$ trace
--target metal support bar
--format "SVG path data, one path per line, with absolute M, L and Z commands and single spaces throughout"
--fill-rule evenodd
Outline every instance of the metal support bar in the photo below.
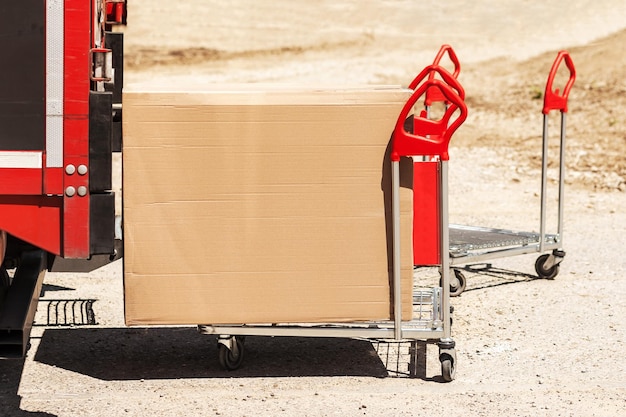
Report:
M 540 229 L 539 252 L 544 252 L 546 215 L 545 217 L 547 193 L 547 164 L 548 142 L 548 114 L 543 114 L 543 127 L 542 150 L 542 169 L 541 186 Z
M 11 285 L 8 290 L 0 312 L 0 358 L 19 358 L 24 356 L 28 347 L 28 343 L 46 268 L 46 256 L 44 251 L 38 250 L 23 253 Z
M 442 288 L 442 302 L 444 339 L 450 339 L 451 335 L 450 316 L 450 264 L 449 247 L 448 192 L 448 162 L 443 159 L 440 163 L 440 182 L 439 186 L 440 210 L 441 215 L 440 222 L 440 242 L 441 246 L 440 250 L 441 264 Z
M 392 203 L 393 243 L 393 270 L 394 326 L 395 330 L 394 337 L 398 340 L 402 339 L 402 327 L 401 278 L 400 231 L 400 199 L 399 194 L 400 190 L 400 176 L 399 161 L 392 161 Z
M 198 332 L 203 334 L 220 335 L 218 343 L 226 344 L 231 336 L 263 336 L 276 337 L 283 336 L 306 337 L 320 337 L 378 339 L 395 339 L 395 330 L 391 322 L 388 327 L 366 326 L 352 326 L 340 323 L 336 325 L 305 326 L 301 325 L 252 325 L 240 326 L 218 325 L 198 325 Z M 408 326 L 403 329 L 403 335 L 408 339 L 416 339 L 427 340 L 444 338 L 444 332 L 441 328 L 433 329 L 416 329 Z
M 560 145 L 560 155 L 559 178 L 558 214 L 558 233 L 560 242 L 563 243 L 563 229 L 564 207 L 564 192 L 565 170 L 565 155 L 566 123 L 566 112 L 561 112 L 561 122 Z

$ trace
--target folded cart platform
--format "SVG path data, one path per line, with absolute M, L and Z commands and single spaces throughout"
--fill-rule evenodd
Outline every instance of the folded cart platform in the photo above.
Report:
M 504 256 L 510 256 L 511 252 L 526 253 L 533 253 L 539 251 L 540 233 L 518 231 L 474 226 L 450 225 L 450 247 L 451 265 L 473 261 L 482 261 L 485 255 L 490 259 L 497 257 L 498 251 Z M 558 234 L 545 234 L 544 239 L 544 248 L 558 247 L 559 239 Z

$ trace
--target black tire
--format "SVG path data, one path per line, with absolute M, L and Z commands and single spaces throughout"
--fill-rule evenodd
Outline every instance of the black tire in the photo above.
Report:
M 547 269 L 544 266 L 550 255 L 549 254 L 545 254 L 538 257 L 535 263 L 535 270 L 539 278 L 546 279 L 554 279 L 558 274 L 560 270 L 560 265 L 558 264 L 552 266 L 551 268 Z
M 440 354 L 440 358 L 442 373 L 442 377 L 445 382 L 450 382 L 454 380 L 456 372 L 456 367 L 453 359 L 450 355 L 446 354 Z
M 457 281 L 456 286 L 454 282 L 450 282 L 450 296 L 455 297 L 461 295 L 466 288 L 467 282 L 465 275 L 461 271 L 457 269 L 453 269 L 454 274 Z M 442 279 L 440 279 L 440 286 L 442 286 Z
M 11 279 L 5 267 L 0 267 L 0 288 L 8 288 L 11 284 Z
M 459 296 L 466 289 L 467 281 L 465 275 L 460 270 L 456 269 L 452 270 L 454 271 L 455 276 L 458 281 L 458 285 L 455 286 L 451 285 L 450 292 L 450 296 L 453 297 Z
M 1 307 L 4 303 L 6 294 L 11 284 L 11 279 L 7 271 L 4 267 L 0 267 L 0 305 Z
M 233 371 L 239 369 L 243 361 L 244 355 L 244 346 L 243 342 L 239 339 L 235 337 L 235 342 L 237 346 L 237 352 L 236 356 L 228 347 L 223 344 L 219 343 L 218 346 L 218 357 L 220 365 L 224 370 Z

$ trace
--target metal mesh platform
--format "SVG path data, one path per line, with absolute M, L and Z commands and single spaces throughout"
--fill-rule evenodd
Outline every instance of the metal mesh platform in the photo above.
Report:
M 450 225 L 449 229 L 450 245 L 450 256 L 455 257 L 464 256 L 473 251 L 482 250 L 486 250 L 494 248 L 521 247 L 539 243 L 540 237 L 538 233 L 530 232 L 521 232 L 499 229 L 454 225 Z M 546 243 L 556 243 L 558 239 L 557 235 L 546 235 Z

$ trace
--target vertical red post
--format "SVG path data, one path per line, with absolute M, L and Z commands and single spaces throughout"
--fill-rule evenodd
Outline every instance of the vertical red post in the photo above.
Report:
M 425 161 L 423 162 L 414 162 L 413 201 L 414 216 L 413 221 L 413 245 L 414 265 L 426 266 L 437 265 L 441 262 L 440 245 L 440 216 L 439 197 L 441 192 L 439 181 L 439 161 Z
M 89 117 L 90 67 L 91 30 L 93 22 L 92 9 L 93 0 L 65 0 L 64 23 L 64 118 L 63 122 L 64 132 L 64 173 L 63 256 L 67 258 L 87 258 L 89 254 Z

